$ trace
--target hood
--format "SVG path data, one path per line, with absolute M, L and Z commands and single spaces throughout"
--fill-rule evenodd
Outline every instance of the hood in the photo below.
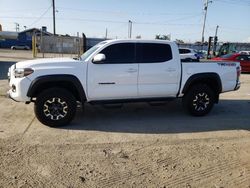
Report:
M 80 61 L 72 59 L 73 58 L 41 58 L 43 59 L 38 59 L 23 61 L 19 61 L 21 62 L 16 63 L 16 67 L 19 68 L 30 68 L 39 66 L 44 65 L 42 66 L 49 64 L 56 64 L 60 63 L 65 65 L 65 63 L 79 63 Z

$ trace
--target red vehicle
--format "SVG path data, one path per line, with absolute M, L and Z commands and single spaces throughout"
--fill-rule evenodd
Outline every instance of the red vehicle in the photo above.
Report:
M 221 61 L 231 61 L 240 62 L 241 68 L 242 70 L 240 71 L 245 72 L 250 72 L 250 55 L 237 53 L 233 53 L 235 54 L 227 54 L 220 57 L 212 58 L 212 60 Z

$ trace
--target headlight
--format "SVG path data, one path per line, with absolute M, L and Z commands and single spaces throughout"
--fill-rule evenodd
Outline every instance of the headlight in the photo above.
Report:
M 29 75 L 33 73 L 35 71 L 33 69 L 29 68 L 17 68 L 17 70 L 16 68 L 14 72 L 15 78 L 21 78 Z

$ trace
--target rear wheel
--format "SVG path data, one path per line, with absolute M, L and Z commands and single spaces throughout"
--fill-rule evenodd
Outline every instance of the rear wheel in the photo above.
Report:
M 197 84 L 199 85 L 195 85 L 189 89 L 189 90 L 185 95 L 183 99 L 183 104 L 186 109 L 191 115 L 198 116 L 203 116 L 209 113 L 211 110 L 214 104 L 215 100 L 215 94 L 209 86 L 204 84 Z
M 44 91 L 38 95 L 35 104 L 34 108 L 35 114 L 38 120 L 42 123 L 48 126 L 55 127 L 63 126 L 69 124 L 72 120 L 74 118 L 76 111 L 76 100 L 72 93 L 64 89 L 60 88 L 52 88 Z

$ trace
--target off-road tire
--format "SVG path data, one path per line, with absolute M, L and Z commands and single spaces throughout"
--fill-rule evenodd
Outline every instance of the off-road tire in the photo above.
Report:
M 35 114 L 38 120 L 45 125 L 52 127 L 58 127 L 66 125 L 70 123 L 74 117 L 76 112 L 76 100 L 72 93 L 71 93 L 67 90 L 60 88 L 51 88 L 41 92 L 37 97 L 35 102 L 34 109 Z
M 184 108 L 192 115 L 195 116 L 203 116 L 209 113 L 213 107 L 213 106 L 215 102 L 215 94 L 211 88 L 208 85 L 204 84 L 198 84 L 191 87 L 184 96 L 182 101 L 183 103 Z

